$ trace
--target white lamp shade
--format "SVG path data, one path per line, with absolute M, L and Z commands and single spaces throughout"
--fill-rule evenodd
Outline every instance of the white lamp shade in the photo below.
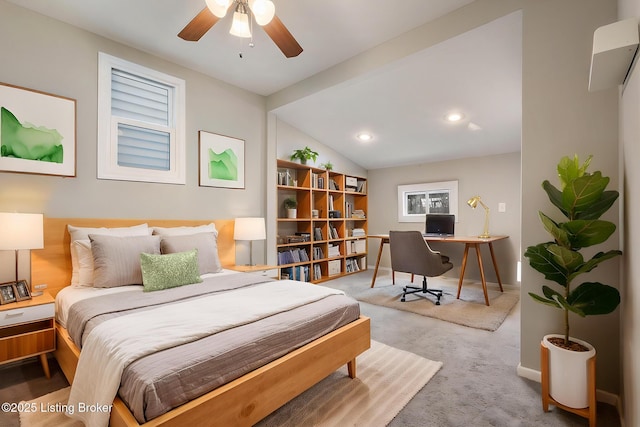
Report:
M 219 18 L 221 18 L 225 16 L 228 9 L 231 3 L 231 0 L 205 0 L 207 6 L 212 13 Z
M 271 0 L 249 0 L 248 4 L 250 8 L 254 15 L 256 21 L 259 25 L 263 26 L 269 23 L 273 18 L 275 14 L 275 6 Z
M 249 26 L 249 18 L 248 14 L 243 13 L 239 12 L 234 12 L 232 24 L 230 31 L 230 34 L 239 37 L 246 38 L 250 38 L 251 34 Z
M 258 217 L 248 218 L 236 218 L 234 229 L 234 240 L 262 240 L 266 239 L 265 223 L 264 218 Z
M 13 213 L 0 213 L 0 250 L 40 249 L 44 248 L 43 237 L 43 214 Z

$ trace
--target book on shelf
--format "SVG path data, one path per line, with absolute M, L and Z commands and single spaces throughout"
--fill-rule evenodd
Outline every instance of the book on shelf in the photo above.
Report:
M 351 211 L 351 218 L 358 219 L 366 219 L 366 216 L 364 210 L 358 209 Z
M 330 190 L 334 190 L 338 191 L 340 190 L 339 186 L 335 180 L 331 178 L 329 180 L 329 188 Z
M 332 261 L 328 261 L 328 275 L 331 276 L 340 274 L 341 270 L 341 260 L 330 260 Z
M 281 269 L 280 280 L 293 280 L 309 282 L 310 281 L 309 270 L 309 265 L 304 265 L 302 266 L 294 266 Z
M 340 239 L 339 234 L 336 228 L 333 224 L 330 224 L 329 226 L 329 230 L 330 238 L 333 239 Z
M 357 192 L 361 193 L 366 194 L 366 181 L 364 180 L 358 180 L 356 191 Z
M 316 227 L 315 229 L 314 227 L 314 240 L 318 241 L 323 240 L 324 240 L 323 237 L 322 231 L 320 227 Z
M 322 276 L 321 270 L 321 266 L 319 264 L 315 264 L 313 268 L 314 268 L 314 280 L 319 281 L 317 280 L 321 280 Z
M 312 173 L 312 187 L 315 188 L 320 189 L 324 189 L 324 176 L 321 174 L 316 173 Z
M 292 248 L 290 249 L 282 250 L 278 252 L 278 265 L 284 265 L 297 263 L 304 262 L 308 262 L 309 260 L 308 254 L 304 248 Z
M 353 230 L 352 228 L 351 235 L 353 237 L 363 237 L 365 236 L 365 232 L 363 228 L 354 228 Z
M 346 177 L 345 180 L 345 190 L 355 192 L 358 186 L 358 183 L 357 178 L 353 177 Z
M 324 259 L 324 252 L 320 246 L 314 246 L 313 249 L 313 259 L 315 260 L 319 260 Z
M 328 247 L 328 257 L 336 257 L 341 256 L 339 244 L 331 245 L 331 243 Z
M 366 252 L 366 240 L 362 239 L 360 240 L 355 240 L 348 242 L 348 250 L 347 254 L 353 254 L 362 253 Z

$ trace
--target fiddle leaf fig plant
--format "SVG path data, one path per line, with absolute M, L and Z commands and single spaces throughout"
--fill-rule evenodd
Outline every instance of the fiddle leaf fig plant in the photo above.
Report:
M 612 250 L 597 253 L 589 259 L 585 259 L 581 249 L 603 243 L 615 232 L 616 226 L 611 222 L 599 219 L 613 204 L 620 194 L 614 190 L 605 190 L 611 179 L 602 176 L 600 171 L 588 173 L 587 169 L 591 161 L 592 155 L 581 166 L 577 154 L 573 159 L 563 156 L 557 167 L 560 189 L 556 188 L 547 179 L 541 184 L 552 204 L 557 207 L 567 220 L 562 222 L 557 222 L 543 212 L 539 212 L 539 216 L 545 229 L 554 240 L 528 247 L 524 255 L 534 269 L 543 274 L 546 279 L 560 286 L 559 292 L 546 285 L 542 285 L 542 295 L 530 292 L 529 295 L 537 302 L 563 310 L 565 327 L 564 335 L 565 344 L 569 345 L 569 311 L 583 317 L 590 315 L 607 314 L 615 310 L 620 302 L 620 294 L 616 288 L 597 282 L 584 282 L 574 288 L 574 282 L 580 275 L 590 272 L 601 263 L 622 254 L 621 250 Z

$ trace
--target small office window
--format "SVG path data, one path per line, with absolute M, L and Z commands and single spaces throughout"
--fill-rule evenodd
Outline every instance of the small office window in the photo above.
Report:
M 98 178 L 107 179 L 185 184 L 185 81 L 100 52 L 99 57 L 98 118 Z

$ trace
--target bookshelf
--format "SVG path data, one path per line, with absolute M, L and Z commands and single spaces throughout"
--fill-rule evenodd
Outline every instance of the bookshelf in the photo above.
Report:
M 367 240 L 367 182 L 366 178 L 321 169 L 284 160 L 277 160 L 277 195 L 278 199 L 277 240 L 278 264 L 281 272 L 281 276 L 316 283 L 366 270 Z M 293 198 L 297 201 L 297 218 L 288 218 L 284 205 L 284 199 Z

